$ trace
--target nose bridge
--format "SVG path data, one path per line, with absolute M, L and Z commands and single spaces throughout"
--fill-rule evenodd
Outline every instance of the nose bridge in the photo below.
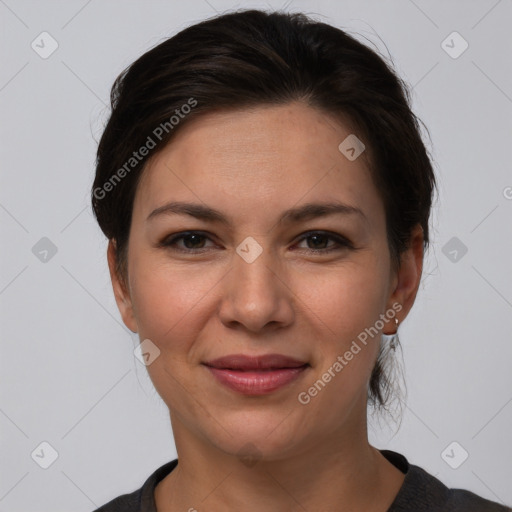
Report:
M 264 249 L 259 249 L 250 243 L 245 242 L 237 248 L 237 254 L 234 258 L 233 263 L 234 266 L 233 271 L 237 292 L 243 294 L 256 295 L 265 294 L 271 291 L 268 287 L 272 285 L 272 277 L 275 278 L 275 271 L 270 270 L 275 266 L 271 252 L 268 248 Z
M 232 268 L 227 277 L 227 288 L 221 309 L 221 318 L 224 323 L 239 323 L 251 330 L 256 331 L 271 323 L 282 323 L 290 320 L 291 308 L 287 295 L 286 288 L 281 281 L 282 277 L 277 277 L 279 265 L 275 260 L 271 250 L 264 247 L 250 237 L 238 246 L 232 261 Z

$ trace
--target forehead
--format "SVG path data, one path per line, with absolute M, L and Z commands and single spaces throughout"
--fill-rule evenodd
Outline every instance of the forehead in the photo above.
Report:
M 258 107 L 252 109 L 204 114 L 184 125 L 168 145 L 148 162 L 138 187 L 134 209 L 147 216 L 152 210 L 171 200 L 186 200 L 208 204 L 240 218 L 277 210 L 281 211 L 304 199 L 304 202 L 327 200 L 378 207 L 379 198 L 368 170 L 364 153 L 352 162 L 340 151 L 339 146 L 352 132 L 349 125 L 335 120 L 324 113 L 300 103 L 287 105 Z
M 198 162 L 205 163 L 214 162 L 223 168 L 237 170 L 236 175 L 247 174 L 255 175 L 253 171 L 258 167 L 263 171 L 273 169 L 282 159 L 283 171 L 301 171 L 306 164 L 317 170 L 329 164 L 333 164 L 340 160 L 339 143 L 351 134 L 351 128 L 347 121 L 340 122 L 322 112 L 299 102 L 276 106 L 260 106 L 245 110 L 223 111 L 204 114 L 194 119 L 177 132 L 175 137 L 165 150 L 157 156 L 171 156 L 174 162 L 193 168 Z M 366 155 L 362 154 L 361 167 Z M 243 162 L 244 166 L 238 166 L 239 162 Z

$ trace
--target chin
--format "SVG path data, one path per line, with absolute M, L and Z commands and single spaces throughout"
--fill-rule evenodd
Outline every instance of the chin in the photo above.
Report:
M 300 424 L 290 416 L 260 411 L 258 412 L 230 415 L 225 413 L 216 415 L 212 413 L 212 417 L 223 418 L 219 423 L 208 418 L 208 427 L 202 434 L 209 439 L 211 443 L 224 453 L 241 459 L 241 462 L 254 460 L 279 460 L 294 452 L 297 447 Z

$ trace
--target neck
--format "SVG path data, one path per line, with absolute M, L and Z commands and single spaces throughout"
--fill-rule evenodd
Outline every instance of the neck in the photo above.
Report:
M 293 452 L 277 457 L 267 457 L 257 451 L 252 458 L 229 454 L 195 436 L 176 418 L 170 417 L 178 453 L 178 466 L 156 487 L 155 496 L 158 512 L 169 512 L 207 509 L 213 512 L 229 510 L 260 511 L 263 507 L 268 512 L 287 512 L 307 510 L 364 510 L 368 512 L 386 512 L 403 483 L 404 475 L 368 443 L 366 429 L 357 428 L 353 431 L 365 433 L 357 436 L 337 431 L 299 449 L 295 446 Z M 363 421 L 366 426 L 366 414 Z

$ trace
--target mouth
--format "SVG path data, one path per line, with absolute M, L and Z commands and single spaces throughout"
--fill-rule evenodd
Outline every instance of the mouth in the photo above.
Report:
M 303 361 L 290 357 L 278 354 L 270 354 L 262 356 L 249 356 L 238 354 L 215 359 L 204 364 L 219 383 L 238 393 L 255 396 L 269 394 L 289 384 L 299 378 L 310 365 Z

